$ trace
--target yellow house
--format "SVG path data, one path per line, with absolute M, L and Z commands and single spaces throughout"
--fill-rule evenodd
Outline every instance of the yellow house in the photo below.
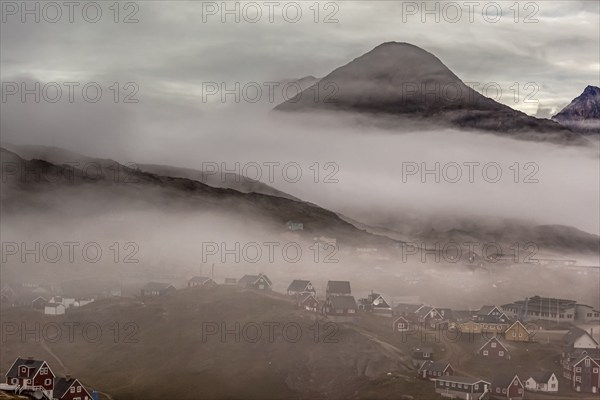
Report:
M 509 341 L 522 342 L 527 342 L 531 340 L 531 333 L 527 329 L 521 322 L 517 320 L 517 321 L 510 326 L 505 332 L 505 340 Z
M 472 321 L 468 321 L 457 325 L 457 329 L 462 333 L 478 334 L 483 333 L 487 333 L 502 334 L 509 326 L 508 324 L 500 323 L 485 323 Z

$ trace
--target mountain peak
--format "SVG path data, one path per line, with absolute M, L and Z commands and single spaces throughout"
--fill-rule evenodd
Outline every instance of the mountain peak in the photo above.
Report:
M 554 120 L 565 126 L 582 133 L 600 133 L 600 88 L 595 86 L 588 85 L 580 96 L 576 97 L 575 99 L 552 118 Z
M 600 87 L 599 87 L 588 85 L 585 89 L 583 93 L 584 95 L 593 96 L 599 96 L 600 94 Z
M 499 132 L 526 131 L 557 133 L 562 141 L 562 135 L 570 136 L 571 132 L 552 121 L 535 119 L 482 95 L 468 86 L 443 63 L 439 58 L 425 50 L 412 44 L 403 42 L 385 42 L 335 70 L 297 96 L 278 105 L 275 109 L 279 111 L 313 111 L 318 110 L 352 112 L 373 115 L 379 114 L 424 119 L 431 123 L 487 130 Z

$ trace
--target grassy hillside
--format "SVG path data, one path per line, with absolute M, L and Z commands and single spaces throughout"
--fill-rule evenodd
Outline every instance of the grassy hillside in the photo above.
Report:
M 2 316 L 3 322 L 26 323 L 30 329 L 37 322 L 48 331 L 38 340 L 30 334 L 24 342 L 19 335 L 11 335 L 2 351 L 2 370 L 6 369 L 17 355 L 42 357 L 49 360 L 56 374 L 71 373 L 93 388 L 109 394 L 115 399 L 204 398 L 348 398 L 357 397 L 398 398 L 399 394 L 422 390 L 429 398 L 433 392 L 430 384 L 415 381 L 409 368 L 410 361 L 407 356 L 411 343 L 392 345 L 383 343 L 359 327 L 339 324 L 328 324 L 318 315 L 299 310 L 284 296 L 223 287 L 213 289 L 195 288 L 182 290 L 168 297 L 145 300 L 123 299 L 97 302 L 59 317 L 50 318 L 34 312 L 15 309 L 5 310 Z M 236 322 L 240 325 L 238 343 L 234 334 L 201 336 L 206 322 L 234 330 Z M 79 323 L 71 342 L 65 323 Z M 62 336 L 57 338 L 52 323 L 62 327 Z M 257 325 L 261 327 L 262 337 L 255 341 Z M 102 328 L 102 336 L 95 340 L 98 326 Z M 287 323 L 297 323 L 284 331 L 283 326 Z M 269 335 L 268 324 L 273 325 L 273 337 Z M 81 328 L 88 327 L 86 340 Z M 121 330 L 115 334 L 116 325 Z

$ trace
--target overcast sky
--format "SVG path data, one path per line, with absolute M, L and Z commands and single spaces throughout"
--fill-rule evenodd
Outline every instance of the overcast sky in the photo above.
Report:
M 179 99 L 200 95 L 202 82 L 262 82 L 313 75 L 319 77 L 363 54 L 382 42 L 397 41 L 413 43 L 435 54 L 465 82 L 498 83 L 503 89 L 501 98 L 491 91 L 489 95 L 504 103 L 532 114 L 544 116 L 563 107 L 589 84 L 599 85 L 600 62 L 599 1 L 549 1 L 520 2 L 516 16 L 513 1 L 481 2 L 470 11 L 466 2 L 429 2 L 428 9 L 440 8 L 439 14 L 423 14 L 422 2 L 378 1 L 350 1 L 320 2 L 316 17 L 314 2 L 281 2 L 270 10 L 263 2 L 238 2 L 240 23 L 235 22 L 236 15 L 223 15 L 222 2 L 164 1 L 145 1 L 120 7 L 116 23 L 113 2 L 98 2 L 103 14 L 96 23 L 86 22 L 95 18 L 96 7 L 87 7 L 84 15 L 82 3 L 73 10 L 73 22 L 69 22 L 69 9 L 61 5 L 62 16 L 54 23 L 48 22 L 55 18 L 56 10 L 41 3 L 39 24 L 34 21 L 35 15 L 24 14 L 20 2 L 3 2 L 3 22 L 1 26 L 2 78 L 6 82 L 25 76 L 38 81 L 102 81 L 136 82 L 140 87 L 139 99 L 157 96 Z M 502 4 L 502 17 L 496 18 L 495 4 Z M 297 3 L 303 14 L 293 24 Z M 257 16 L 255 4 L 262 14 L 255 23 L 247 22 Z M 540 102 L 525 103 L 527 93 Z M 515 83 L 522 89 L 514 102 Z M 457 18 L 456 4 L 462 5 L 461 17 Z M 123 23 L 125 19 L 138 19 L 138 23 Z M 237 3 L 229 2 L 227 7 L 234 9 Z M 537 85 L 524 88 L 529 81 Z M 268 20 L 272 13 L 274 22 Z

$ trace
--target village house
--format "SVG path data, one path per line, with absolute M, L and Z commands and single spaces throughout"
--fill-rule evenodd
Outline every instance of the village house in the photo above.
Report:
M 600 348 L 599 343 L 595 340 L 591 334 L 586 331 L 582 329 L 577 327 L 573 327 L 562 339 L 563 345 L 565 348 L 582 349 L 593 349 Z
M 521 322 L 517 320 L 517 321 L 513 323 L 510 327 L 508 327 L 504 333 L 504 337 L 506 341 L 523 342 L 529 342 L 531 339 L 531 333 L 527 329 Z
M 508 350 L 500 341 L 498 337 L 493 337 L 488 340 L 478 349 L 477 354 L 482 357 L 488 359 L 505 359 L 507 360 L 511 358 Z
M 502 334 L 511 326 L 507 323 L 481 322 L 469 321 L 464 323 L 452 324 L 450 325 L 451 329 L 455 329 L 464 334 L 469 334 L 473 335 L 482 334 Z
M 32 302 L 32 308 L 36 310 L 40 310 L 43 311 L 48 301 L 47 299 L 41 296 L 37 296 Z
M 62 304 L 60 303 L 46 303 L 44 307 L 44 314 L 47 315 L 64 315 L 66 311 L 66 307 Z
M 566 362 L 563 371 L 563 375 L 568 381 L 571 388 L 577 392 L 598 393 L 598 389 L 600 386 L 600 363 L 596 360 L 595 360 L 584 350 L 578 358 Z
M 166 283 L 152 282 L 148 282 L 141 290 L 141 297 L 153 297 L 166 295 L 175 292 L 176 288 L 170 284 Z
M 188 280 L 188 287 L 199 287 L 197 286 L 213 287 L 217 285 L 217 283 L 212 279 L 208 277 L 200 276 L 195 276 Z
M 317 312 L 319 308 L 319 303 L 314 294 L 305 294 L 303 295 L 298 295 L 297 298 L 297 303 L 298 307 L 302 308 L 308 311 Z
M 36 360 L 31 357 L 26 359 L 22 358 L 16 359 L 6 374 L 6 384 L 13 386 L 18 385 L 18 389 L 22 392 L 40 392 L 49 399 L 53 399 L 54 380 L 55 376 L 47 363 L 41 360 Z
M 272 287 L 272 283 L 270 279 L 264 274 L 261 273 L 257 275 L 245 275 L 241 278 L 240 278 L 238 282 L 238 286 L 259 290 L 265 291 L 269 291 Z
M 509 317 L 502 311 L 498 307 L 491 305 L 486 305 L 476 312 L 473 317 L 473 321 L 477 322 L 496 323 L 502 324 L 510 321 Z
M 454 375 L 454 371 L 450 364 L 451 363 L 443 362 L 425 361 L 419 369 L 417 373 L 417 378 L 433 380 L 442 376 L 450 376 Z
M 531 391 L 554 392 L 558 392 L 558 380 L 555 374 L 549 370 L 545 372 L 537 372 L 532 374 L 525 382 L 525 389 Z
M 370 312 L 378 316 L 392 317 L 392 309 L 385 299 L 380 294 L 372 292 L 366 299 L 359 299 L 359 308 L 365 311 Z
M 410 325 L 408 320 L 404 317 L 400 316 L 395 319 L 394 320 L 392 324 L 393 330 L 395 332 L 405 332 L 410 330 Z
M 50 298 L 49 303 L 54 303 L 63 304 L 67 309 L 71 307 L 75 306 L 76 299 L 74 298 L 70 298 L 59 296 L 54 296 Z
M 311 282 L 307 280 L 293 280 L 288 287 L 287 292 L 287 296 L 294 296 L 301 295 L 302 297 L 306 297 L 304 295 L 312 294 L 315 295 L 316 291 L 313 286 Z
M 441 323 L 447 322 L 447 318 L 446 320 L 435 307 L 422 304 L 400 304 L 394 308 L 395 313 L 408 319 L 416 322 L 426 328 L 434 329 Z
M 326 288 L 326 299 L 334 296 L 347 296 L 351 295 L 351 289 L 349 281 L 328 281 Z
M 92 396 L 86 389 L 77 379 L 73 378 L 69 375 L 66 375 L 66 377 L 55 378 L 54 383 L 54 391 L 53 395 L 55 400 L 92 400 Z
M 237 285 L 237 279 L 235 278 L 225 278 L 224 280 L 224 284 L 227 285 Z
M 329 297 L 325 302 L 322 309 L 324 314 L 335 321 L 344 322 L 352 322 L 355 320 L 357 312 L 357 307 L 355 299 L 353 296 L 345 296 L 339 295 Z
M 413 349 L 411 354 L 412 358 L 412 363 L 414 367 L 419 368 L 426 362 L 433 360 L 433 349 L 429 347 L 422 347 Z
M 522 382 L 517 375 L 501 375 L 492 380 L 491 387 L 491 395 L 493 398 L 500 399 L 521 400 L 524 396 L 524 386 Z
M 435 379 L 435 391 L 442 396 L 453 399 L 476 400 L 482 398 L 483 394 L 488 392 L 490 389 L 490 382 L 477 378 L 453 376 L 445 376 Z

